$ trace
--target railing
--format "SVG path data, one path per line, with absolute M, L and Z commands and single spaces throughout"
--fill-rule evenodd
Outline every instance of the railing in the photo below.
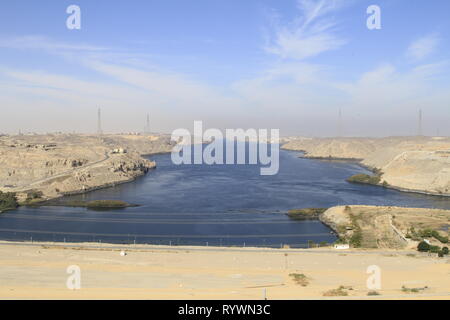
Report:
M 226 247 L 255 247 L 278 248 L 300 248 L 317 247 L 318 239 L 331 234 L 327 233 L 303 234 L 241 235 L 243 234 L 235 235 L 218 236 L 208 235 L 149 235 L 117 234 L 95 233 L 71 232 L 59 232 L 28 230 L 10 229 L 0 229 L 0 240 L 20 242 L 43 242 L 66 243 L 104 243 L 130 245 L 144 244 L 151 245 L 182 246 L 203 246 Z M 284 241 L 277 242 L 278 237 Z M 321 245 L 326 245 L 323 241 Z

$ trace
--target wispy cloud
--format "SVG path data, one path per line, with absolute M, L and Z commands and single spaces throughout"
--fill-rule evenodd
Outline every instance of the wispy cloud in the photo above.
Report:
M 275 30 L 275 34 L 273 38 L 265 48 L 266 52 L 280 56 L 282 58 L 286 58 L 300 60 L 315 56 L 326 51 L 335 50 L 347 42 L 335 34 L 336 22 L 331 19 L 328 15 L 337 10 L 342 6 L 342 2 L 335 0 L 322 0 L 318 1 L 310 0 L 298 0 L 299 15 L 289 24 L 285 25 L 275 22 L 274 26 Z
M 0 38 L 0 48 L 23 49 L 30 49 L 43 50 L 54 53 L 64 51 L 81 51 L 94 52 L 105 51 L 109 50 L 108 48 L 89 45 L 79 44 L 73 44 L 55 41 L 43 36 L 35 35 L 29 36 L 4 38 Z
M 422 37 L 413 41 L 407 49 L 406 56 L 410 59 L 414 61 L 418 61 L 423 59 L 431 55 L 436 49 L 439 44 L 440 40 L 439 36 L 434 33 Z

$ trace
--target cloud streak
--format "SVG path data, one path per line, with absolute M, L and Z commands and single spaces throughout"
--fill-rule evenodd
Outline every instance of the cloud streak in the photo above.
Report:
M 266 52 L 276 55 L 284 59 L 289 59 L 302 60 L 319 55 L 324 52 L 337 49 L 347 42 L 335 34 L 336 23 L 332 19 L 328 17 L 328 14 L 337 10 L 341 7 L 341 2 L 334 0 L 323 0 L 319 1 L 307 0 L 298 0 L 299 15 L 290 24 L 284 25 L 277 23 L 275 25 L 275 34 L 273 38 L 265 48 Z
M 407 50 L 406 55 L 408 58 L 414 61 L 419 61 L 424 59 L 428 57 L 434 53 L 439 44 L 440 40 L 439 36 L 436 34 L 430 34 L 417 39 L 411 43 Z

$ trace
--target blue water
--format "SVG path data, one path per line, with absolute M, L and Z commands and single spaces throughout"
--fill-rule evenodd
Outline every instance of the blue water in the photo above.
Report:
M 259 176 L 260 166 L 244 165 L 224 165 L 218 166 L 196 165 L 173 166 L 169 155 L 160 155 L 149 157 L 157 162 L 158 168 L 134 182 L 92 192 L 84 195 L 72 196 L 68 199 L 96 200 L 101 199 L 120 199 L 141 206 L 119 210 L 97 211 L 80 208 L 51 207 L 23 208 L 2 214 L 0 218 L 0 239 L 14 240 L 87 241 L 98 241 L 114 243 L 146 243 L 179 245 L 266 246 L 278 247 L 287 244 L 293 247 L 307 246 L 308 240 L 316 242 L 324 241 L 331 242 L 336 239 L 327 227 L 317 221 L 294 221 L 285 216 L 286 211 L 293 208 L 318 207 L 352 204 L 387 205 L 450 209 L 450 198 L 407 193 L 372 186 L 346 183 L 345 178 L 357 173 L 369 173 L 355 163 L 312 160 L 298 158 L 299 152 L 280 151 L 280 172 L 274 176 Z

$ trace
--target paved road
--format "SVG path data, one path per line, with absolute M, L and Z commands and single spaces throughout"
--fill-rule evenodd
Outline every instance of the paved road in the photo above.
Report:
M 268 248 L 246 247 L 218 247 L 196 246 L 165 246 L 138 244 L 134 245 L 120 244 L 96 243 L 70 243 L 36 242 L 18 242 L 0 241 L 0 245 L 7 246 L 26 246 L 41 247 L 43 246 L 58 249 L 67 249 L 106 250 L 117 251 L 124 250 L 132 252 L 133 251 L 182 251 L 217 252 L 223 251 L 232 252 L 260 252 L 291 253 L 308 253 L 315 254 L 319 253 L 363 255 L 370 254 L 397 255 L 402 255 L 415 254 L 419 256 L 427 257 L 429 255 L 409 250 L 354 250 L 341 250 L 321 248 L 300 249 L 290 248 Z

